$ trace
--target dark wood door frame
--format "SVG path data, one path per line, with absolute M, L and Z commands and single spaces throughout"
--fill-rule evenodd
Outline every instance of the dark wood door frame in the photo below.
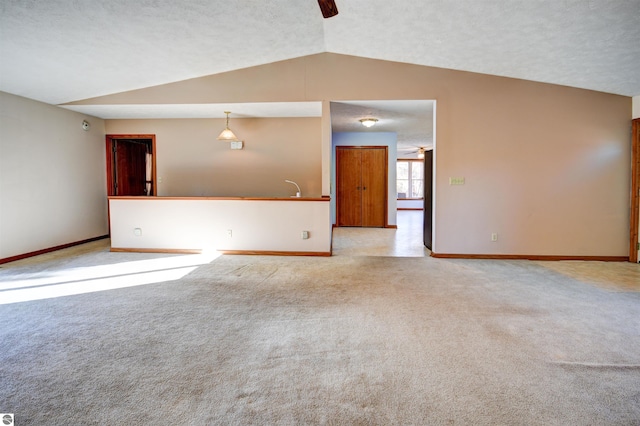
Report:
M 640 203 L 640 118 L 637 118 L 632 121 L 632 156 L 631 173 L 630 228 L 630 237 L 629 262 L 638 263 L 638 239 L 639 225 Z
M 106 136 L 106 156 L 107 192 L 108 196 L 116 195 L 113 185 L 115 169 L 114 170 L 113 149 L 113 141 L 122 139 L 141 140 L 151 140 L 152 168 L 151 193 L 150 195 L 157 196 L 156 151 L 156 139 L 155 135 L 147 134 L 111 134 Z
M 424 222 L 423 231 L 423 240 L 425 247 L 432 251 L 433 243 L 433 168 L 433 150 L 425 151 L 424 164 L 424 193 L 423 224 Z

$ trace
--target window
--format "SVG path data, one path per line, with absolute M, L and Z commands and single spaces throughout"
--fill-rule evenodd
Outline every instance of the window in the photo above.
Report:
M 397 160 L 397 194 L 398 199 L 422 199 L 424 195 L 424 162 L 421 160 Z

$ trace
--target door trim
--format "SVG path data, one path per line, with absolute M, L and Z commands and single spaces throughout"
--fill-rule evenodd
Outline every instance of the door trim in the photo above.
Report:
M 112 144 L 114 140 L 125 139 L 144 139 L 151 140 L 152 168 L 151 196 L 157 196 L 156 155 L 156 136 L 152 134 L 108 134 L 106 137 L 106 175 L 107 195 L 112 196 L 116 195 L 112 184 L 114 178 L 113 173 L 114 168 L 112 150 Z
M 424 200 L 423 229 L 423 243 L 426 248 L 433 251 L 433 213 L 434 173 L 434 149 L 425 152 L 424 161 L 424 183 L 423 196 Z
M 638 239 L 640 215 L 640 118 L 637 118 L 632 121 L 632 145 L 631 168 L 630 219 L 630 234 L 629 257 L 629 262 L 638 263 Z

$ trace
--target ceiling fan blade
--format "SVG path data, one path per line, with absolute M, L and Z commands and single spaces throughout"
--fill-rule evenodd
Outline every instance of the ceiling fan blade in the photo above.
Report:
M 318 2 L 324 18 L 329 18 L 334 16 L 338 14 L 338 10 L 334 0 L 318 0 Z

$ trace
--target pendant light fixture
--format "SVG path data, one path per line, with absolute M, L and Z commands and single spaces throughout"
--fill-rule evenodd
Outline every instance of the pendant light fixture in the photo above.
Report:
M 375 125 L 377 123 L 378 119 L 372 118 L 364 118 L 359 120 L 363 126 L 367 127 L 371 127 Z
M 418 151 L 418 158 L 420 159 L 424 159 L 425 157 L 425 149 L 421 147 Z
M 228 141 L 239 141 L 239 140 L 236 136 L 229 128 L 229 117 L 230 111 L 223 111 L 226 115 L 226 127 L 220 134 L 217 138 L 217 140 Z

